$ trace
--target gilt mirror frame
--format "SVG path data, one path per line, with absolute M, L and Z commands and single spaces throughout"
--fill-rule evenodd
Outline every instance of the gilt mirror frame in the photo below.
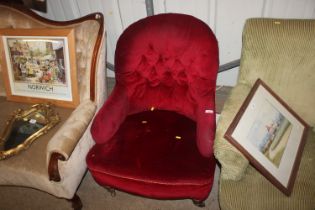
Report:
M 36 104 L 25 110 L 19 109 L 14 112 L 8 119 L 5 126 L 3 131 L 0 137 L 0 160 L 5 159 L 20 153 L 20 152 L 29 148 L 32 143 L 41 136 L 46 133 L 60 121 L 60 117 L 55 112 L 49 104 Z M 19 121 L 31 125 L 36 125 L 37 122 L 39 129 L 32 133 L 21 143 L 13 147 L 14 148 L 5 149 L 5 146 L 11 135 L 14 127 L 14 123 Z

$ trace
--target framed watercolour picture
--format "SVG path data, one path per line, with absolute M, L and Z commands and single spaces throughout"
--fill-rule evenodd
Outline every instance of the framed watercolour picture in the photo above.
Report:
M 230 126 L 225 134 L 225 138 L 230 142 L 244 154 L 255 168 L 256 168 L 272 183 L 285 194 L 289 196 L 291 194 L 298 169 L 304 145 L 308 126 L 289 106 L 266 85 L 262 80 L 258 79 L 240 109 Z
M 1 69 L 4 77 L 7 99 L 12 101 L 34 103 L 49 102 L 58 106 L 69 107 L 76 107 L 79 103 L 75 57 L 75 47 L 74 32 L 72 28 L 60 29 L 0 29 Z

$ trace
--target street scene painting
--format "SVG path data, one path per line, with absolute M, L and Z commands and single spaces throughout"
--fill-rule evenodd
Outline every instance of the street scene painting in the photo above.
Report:
M 49 29 L 45 28 L 33 29 L 9 29 L 0 29 L 0 65 L 4 79 L 7 100 L 19 102 L 38 103 L 48 102 L 59 106 L 68 107 L 75 107 L 79 104 L 78 86 L 76 66 L 75 39 L 73 28 L 57 29 Z
M 279 167 L 282 158 L 287 145 L 288 141 L 292 128 L 292 124 L 267 100 L 264 100 L 260 110 L 250 129 L 247 137 L 254 146 L 269 160 L 277 167 Z
M 64 60 L 64 39 L 37 39 L 15 38 L 8 38 L 7 41 L 11 61 L 13 78 L 14 78 L 14 82 L 21 82 L 34 83 L 45 84 L 62 85 L 66 85 L 66 80 Z

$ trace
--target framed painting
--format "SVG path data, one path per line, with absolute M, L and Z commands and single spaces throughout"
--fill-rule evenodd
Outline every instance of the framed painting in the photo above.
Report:
M 262 80 L 258 79 L 228 129 L 225 134 L 225 138 L 243 153 L 254 167 L 260 171 L 265 177 L 287 196 L 291 194 L 301 158 L 308 126 L 289 106 L 266 85 Z
M 5 83 L 6 95 L 8 100 L 19 102 L 38 103 L 49 102 L 58 106 L 69 107 L 73 108 L 77 106 L 79 102 L 75 55 L 75 45 L 74 32 L 72 28 L 58 29 L 50 29 L 44 28 L 42 29 L 0 29 L 0 38 L 1 68 Z

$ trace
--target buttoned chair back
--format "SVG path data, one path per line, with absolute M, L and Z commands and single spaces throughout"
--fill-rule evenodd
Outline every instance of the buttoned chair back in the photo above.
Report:
M 189 15 L 177 14 L 161 14 L 142 19 L 132 24 L 123 32 L 118 41 L 115 56 L 115 66 L 116 84 L 110 97 L 95 118 L 91 130 L 92 135 L 96 143 L 87 158 L 89 168 L 96 181 L 102 185 L 107 185 L 130 192 L 157 198 L 194 198 L 201 201 L 206 198 L 211 188 L 214 169 L 214 163 L 212 147 L 215 131 L 215 90 L 218 65 L 218 47 L 216 39 L 210 28 L 203 22 Z M 191 194 L 186 191 L 189 187 L 182 184 L 192 179 L 196 182 L 196 186 Z M 178 139 L 187 139 L 182 141 L 182 146 L 175 147 L 174 137 Z M 173 187 L 160 186 L 163 179 L 170 183 Z M 120 180 L 122 176 L 129 177 L 126 185 Z M 181 170 L 175 171 L 179 164 L 188 164 Z M 132 179 L 141 180 L 149 188 L 144 189 L 140 181 L 133 182 Z M 110 159 L 119 164 L 121 166 L 114 167 L 109 161 Z M 109 180 L 108 173 L 115 174 L 115 178 Z M 114 150 L 125 150 L 124 154 L 114 152 Z M 173 154 L 172 157 L 161 157 L 165 154 Z M 122 173 L 117 167 L 125 168 Z M 172 193 L 175 189 L 179 189 L 177 193 Z M 148 191 L 156 186 L 156 190 Z M 156 169 L 151 168 L 156 164 Z M 169 169 L 171 173 L 164 171 Z M 183 173 L 187 173 L 188 179 Z M 178 181 L 172 180 L 178 177 Z M 200 182 L 204 183 L 201 188 Z M 137 187 L 130 187 L 137 184 Z

